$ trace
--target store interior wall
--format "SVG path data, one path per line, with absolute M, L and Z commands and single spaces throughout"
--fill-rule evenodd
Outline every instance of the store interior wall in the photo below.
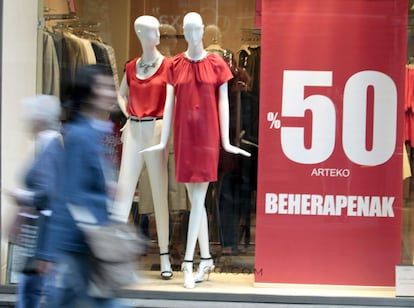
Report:
M 142 51 L 133 27 L 134 20 L 140 15 L 152 15 L 159 19 L 161 23 L 171 24 L 175 29 L 178 36 L 178 42 L 175 53 L 185 51 L 186 45 L 182 31 L 182 20 L 185 14 L 190 11 L 196 11 L 202 15 L 205 26 L 212 24 L 218 25 L 222 35 L 222 47 L 237 52 L 241 44 L 242 28 L 253 28 L 255 23 L 255 0 L 230 0 L 224 1 L 198 0 L 192 1 L 172 0 L 168 1 L 162 0 L 133 0 L 125 1 L 103 0 L 75 0 L 76 15 L 83 19 L 100 22 L 100 30 L 99 34 L 103 40 L 114 48 L 116 56 L 119 79 L 122 79 L 124 64 L 129 60 L 140 55 Z
M 134 2 L 143 2 L 141 1 L 134 1 L 94 0 L 75 0 L 76 15 L 83 20 L 100 22 L 99 31 L 98 35 L 101 37 L 102 41 L 112 46 L 115 51 L 119 80 L 121 80 L 123 73 L 123 67 L 126 61 L 129 57 L 129 35 L 131 22 L 130 17 L 131 4 Z
M 2 81 L 1 100 L 2 104 L 1 123 L 1 138 L 2 142 L 1 151 L 1 188 L 15 188 L 18 184 L 18 176 L 25 160 L 33 148 L 33 144 L 26 132 L 22 116 L 22 111 L 19 102 L 22 98 L 36 94 L 37 52 L 38 0 L 27 1 L 23 0 L 3 1 L 3 13 L 2 20 L 3 24 L 2 47 Z M 5 240 L 6 232 L 9 226 L 10 219 L 14 213 L 15 207 L 3 193 L 1 199 L 1 233 L 2 237 L 1 248 L 1 283 L 5 282 L 7 256 L 7 240 Z

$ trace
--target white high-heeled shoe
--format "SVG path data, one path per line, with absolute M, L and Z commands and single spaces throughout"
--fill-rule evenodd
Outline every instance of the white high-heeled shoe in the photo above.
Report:
M 172 278 L 173 276 L 173 272 L 172 272 L 169 254 L 168 252 L 166 253 L 161 253 L 160 256 L 160 265 L 161 273 L 160 275 L 161 279 L 166 280 L 168 280 Z
M 186 288 L 190 288 L 190 289 L 195 287 L 195 283 L 193 275 L 193 261 L 190 261 L 184 260 L 182 264 L 182 265 L 181 269 L 184 275 L 184 287 Z
M 197 283 L 204 281 L 204 275 L 207 274 L 207 280 L 209 280 L 210 273 L 214 270 L 215 267 L 213 261 L 212 257 L 208 257 L 210 258 L 201 258 L 200 264 L 199 265 L 197 274 L 195 276 L 194 281 Z

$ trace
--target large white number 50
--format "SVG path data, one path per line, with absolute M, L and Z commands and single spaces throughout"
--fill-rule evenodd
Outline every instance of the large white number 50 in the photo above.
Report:
M 377 71 L 361 71 L 350 77 L 344 88 L 342 138 L 344 151 L 349 160 L 357 164 L 374 166 L 384 163 L 394 154 L 396 140 L 397 100 L 397 92 L 395 84 L 389 76 Z M 306 148 L 304 142 L 304 127 L 281 127 L 281 143 L 282 149 L 286 156 L 293 161 L 304 164 L 310 164 L 324 162 L 332 154 L 335 144 L 335 134 L 336 116 L 334 104 L 330 98 L 322 95 L 311 95 L 305 98 L 304 93 L 306 86 L 332 86 L 332 71 L 285 71 L 283 82 L 282 117 L 303 117 L 306 110 L 310 110 L 312 114 L 312 140 L 310 148 Z M 368 151 L 366 146 L 367 90 L 371 86 L 374 90 L 373 135 L 372 149 Z

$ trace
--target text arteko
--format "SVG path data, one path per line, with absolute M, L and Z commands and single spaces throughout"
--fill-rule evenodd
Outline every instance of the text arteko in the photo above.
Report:
M 329 216 L 339 216 L 343 215 L 352 216 L 379 217 L 394 217 L 393 204 L 396 197 L 382 196 L 356 196 L 334 195 L 302 194 L 274 193 L 266 193 L 265 198 L 265 214 L 293 215 L 306 215 Z

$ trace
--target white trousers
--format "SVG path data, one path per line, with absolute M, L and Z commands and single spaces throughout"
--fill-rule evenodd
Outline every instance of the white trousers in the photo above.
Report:
M 139 177 L 145 163 L 148 172 L 154 205 L 158 242 L 160 249 L 160 253 L 168 252 L 169 236 L 168 184 L 167 157 L 168 146 L 164 151 L 155 151 L 143 153 L 138 153 L 142 150 L 154 145 L 159 144 L 161 135 L 162 125 L 162 120 L 139 122 L 128 120 L 122 132 L 122 156 L 117 190 L 113 212 L 113 218 L 119 221 L 127 222 L 130 212 Z

